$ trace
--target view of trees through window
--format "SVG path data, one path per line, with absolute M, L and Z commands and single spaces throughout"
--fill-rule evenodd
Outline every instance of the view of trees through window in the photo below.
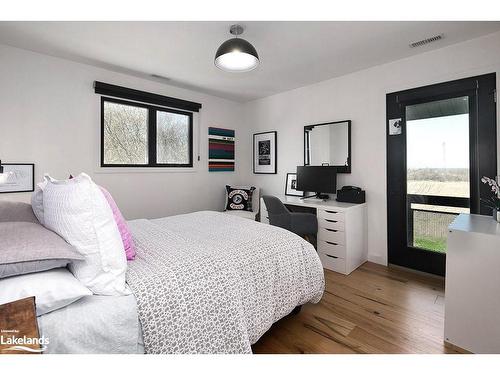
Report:
M 189 166 L 191 162 L 191 133 L 191 118 L 188 113 L 172 112 L 142 105 L 136 105 L 105 99 L 103 103 L 103 165 L 108 166 L 116 165 L 137 166 Z M 156 140 L 153 134 L 149 134 L 149 116 L 150 112 L 153 117 L 151 125 L 156 127 Z M 156 150 L 155 160 L 149 160 L 149 155 L 155 155 Z
M 185 115 L 160 111 L 157 111 L 157 163 L 164 164 L 185 164 L 189 163 L 189 118 Z
M 148 128 L 148 109 L 140 107 L 125 105 L 107 101 L 104 101 L 104 164 L 147 164 L 148 160 L 148 148 L 147 144 Z

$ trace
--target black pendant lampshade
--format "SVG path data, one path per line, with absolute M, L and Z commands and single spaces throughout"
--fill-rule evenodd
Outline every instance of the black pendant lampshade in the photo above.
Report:
M 259 64 L 259 58 L 256 49 L 247 41 L 237 37 L 239 35 L 243 33 L 243 27 L 239 25 L 232 25 L 230 29 L 230 33 L 237 36 L 224 42 L 218 49 L 215 56 L 215 65 L 222 70 L 232 72 L 246 72 L 255 69 Z

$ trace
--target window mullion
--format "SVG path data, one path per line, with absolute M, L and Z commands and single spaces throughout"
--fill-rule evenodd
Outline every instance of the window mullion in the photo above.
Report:
M 148 115 L 148 165 L 157 165 L 157 122 L 156 124 L 157 119 L 156 110 L 152 108 L 149 108 Z

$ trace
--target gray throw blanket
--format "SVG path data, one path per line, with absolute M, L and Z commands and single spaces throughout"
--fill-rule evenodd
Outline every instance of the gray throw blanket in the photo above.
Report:
M 319 258 L 313 246 L 294 234 L 283 229 L 217 212 L 203 211 L 194 213 L 153 220 L 136 220 L 128 222 L 137 248 L 137 258 L 128 264 L 127 281 L 137 300 L 146 353 L 251 353 L 251 347 L 275 322 L 290 313 L 294 307 L 310 302 L 316 303 L 320 300 L 324 289 L 324 274 Z

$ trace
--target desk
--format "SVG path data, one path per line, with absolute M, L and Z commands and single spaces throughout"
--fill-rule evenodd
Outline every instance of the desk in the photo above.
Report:
M 316 198 L 300 199 L 300 197 L 282 196 L 276 196 L 293 211 L 293 206 L 307 209 L 311 212 L 316 214 L 318 220 L 317 251 L 324 268 L 347 275 L 367 261 L 367 224 L 366 203 L 358 204 L 339 202 L 332 199 L 328 200 L 321 200 Z M 260 204 L 261 210 L 260 221 L 269 224 L 268 213 L 262 197 Z

